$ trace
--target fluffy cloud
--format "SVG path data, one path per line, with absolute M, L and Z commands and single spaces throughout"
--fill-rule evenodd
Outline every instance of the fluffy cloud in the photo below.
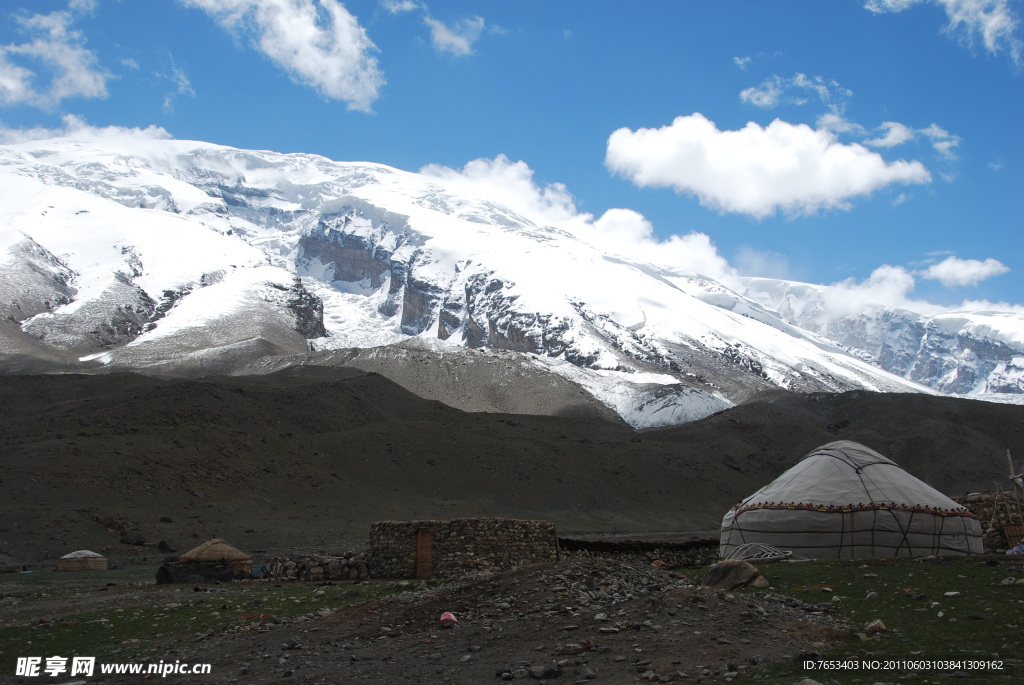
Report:
M 30 40 L 24 43 L 0 46 L 0 105 L 13 105 L 22 104 L 44 109 L 52 109 L 66 99 L 77 97 L 92 98 L 104 98 L 108 95 L 106 85 L 111 76 L 98 66 L 95 53 L 85 48 L 85 39 L 81 32 L 71 29 L 74 19 L 70 11 L 58 11 L 49 14 L 15 15 L 14 20 L 22 31 Z M 92 5 L 72 2 L 72 9 L 87 10 Z M 41 86 L 37 82 L 48 77 L 49 81 Z
M 424 167 L 420 173 L 440 179 L 449 190 L 469 196 L 485 199 L 510 210 L 537 225 L 552 226 L 566 231 L 598 248 L 625 258 L 666 266 L 684 273 L 699 273 L 715 278 L 728 278 L 736 274 L 720 254 L 706 234 L 675 235 L 663 240 L 656 238 L 652 224 L 641 214 L 631 209 L 611 208 L 596 219 L 592 214 L 578 211 L 573 197 L 563 184 L 556 183 L 540 186 L 533 178 L 534 171 L 523 161 L 512 162 L 502 154 L 493 159 L 477 159 L 466 164 L 461 170 L 435 165 Z
M 964 259 L 951 256 L 925 269 L 913 271 L 901 266 L 884 265 L 874 270 L 868 278 L 859 282 L 852 278 L 826 287 L 822 292 L 828 311 L 835 315 L 854 314 L 874 306 L 884 306 L 909 310 L 927 315 L 956 310 L 1024 312 L 1024 306 L 1016 304 L 967 300 L 957 305 L 948 306 L 935 304 L 910 297 L 918 278 L 938 280 L 948 287 L 975 285 L 985 279 L 1008 272 L 1008 268 L 996 260 L 988 259 L 984 261 Z
M 1009 272 L 1009 268 L 996 259 L 990 258 L 983 261 L 971 259 L 962 259 L 954 256 L 950 256 L 920 272 L 920 276 L 925 279 L 937 280 L 947 287 L 968 286 L 976 285 L 986 279 Z
M 324 97 L 345 101 L 351 109 L 369 111 L 385 81 L 373 54 L 376 48 L 354 16 L 337 0 L 178 0 L 184 4 L 204 10 L 226 28 L 236 32 L 250 35 L 256 47 L 286 72 L 295 82 L 315 88 Z
M 866 0 L 864 7 L 875 13 L 885 13 L 900 12 L 914 5 L 928 2 L 941 6 L 946 12 L 949 22 L 945 28 L 947 32 L 971 43 L 981 40 L 986 50 L 993 54 L 1006 50 L 1016 64 L 1021 64 L 1024 45 L 1017 35 L 1018 20 L 1011 8 L 1010 0 Z
M 860 282 L 852 278 L 832 285 L 823 292 L 826 299 L 828 310 L 835 313 L 850 314 L 860 311 L 872 305 L 883 305 L 925 313 L 929 310 L 936 311 L 940 309 L 923 302 L 911 300 L 910 295 L 916 284 L 916 280 L 912 272 L 901 266 L 884 265 L 874 270 L 868 278 Z
M 703 205 L 723 212 L 742 213 L 763 219 L 779 210 L 791 214 L 804 214 L 826 209 L 849 207 L 849 200 L 894 183 L 928 183 L 932 177 L 920 162 L 886 162 L 881 156 L 860 145 L 839 143 L 832 132 L 777 120 L 765 127 L 752 122 L 738 131 L 721 131 L 699 112 L 688 116 L 676 118 L 672 124 L 658 129 L 620 129 L 612 133 L 607 142 L 606 166 L 642 187 L 667 187 L 696 196 Z
M 461 20 L 457 24 L 450 26 L 428 15 L 424 17 L 424 21 L 431 30 L 431 36 L 434 47 L 440 52 L 448 52 L 454 55 L 461 56 L 472 54 L 473 50 L 473 44 L 481 37 L 485 24 L 484 19 L 478 16 Z
M 27 129 L 15 129 L 0 127 L 0 144 L 11 144 L 62 137 L 74 137 L 78 139 L 91 140 L 120 141 L 128 148 L 146 141 L 171 139 L 170 133 L 161 127 L 151 125 L 144 129 L 117 126 L 95 127 L 88 124 L 81 118 L 74 115 L 65 115 L 62 119 L 63 126 L 55 129 L 39 127 Z
M 898 122 L 883 122 L 880 128 L 884 131 L 884 135 L 878 138 L 871 139 L 864 141 L 867 146 L 888 148 L 896 146 L 914 139 L 914 130 Z

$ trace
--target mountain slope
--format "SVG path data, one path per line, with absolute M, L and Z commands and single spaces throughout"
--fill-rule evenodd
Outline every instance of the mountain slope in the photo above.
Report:
M 693 421 L 771 390 L 919 392 L 964 387 L 938 379 L 963 366 L 961 350 L 939 346 L 931 353 L 936 371 L 906 372 L 908 350 L 882 355 L 875 344 L 792 315 L 746 282 L 747 295 L 706 277 L 613 255 L 588 242 L 572 221 L 550 226 L 543 213 L 515 212 L 495 198 L 471 194 L 450 177 L 408 173 L 377 164 L 336 162 L 310 155 L 247 151 L 198 142 L 157 139 L 137 133 L 78 139 L 53 139 L 0 147 L 0 259 L 12 275 L 0 281 L 0 297 L 11 311 L 0 333 L 0 358 L 9 370 L 59 364 L 78 370 L 138 370 L 175 375 L 257 372 L 299 362 L 306 353 L 387 347 L 421 339 L 421 355 L 436 362 L 452 351 L 470 348 L 507 354 L 508 363 L 538 378 L 556 375 L 639 428 Z M 392 378 L 403 378 L 407 354 L 396 348 L 376 354 L 353 353 Z M 420 378 L 418 392 L 447 401 L 468 395 L 448 378 Z M 503 381 L 485 372 L 470 381 L 482 403 L 458 406 L 504 410 L 523 399 L 486 400 L 486 386 Z M 1015 357 L 1022 345 L 1005 343 L 1002 383 L 991 382 L 986 388 L 1017 393 Z M 978 370 L 994 378 L 997 368 Z
M 378 520 L 497 516 L 554 520 L 561 531 L 715 531 L 728 508 L 782 473 L 813 448 L 840 438 L 858 441 L 890 457 L 916 476 L 949 495 L 1006 484 L 1005 450 L 1024 452 L 1024 407 L 942 397 L 859 392 L 807 395 L 782 392 L 683 426 L 639 433 L 618 422 L 589 418 L 467 413 L 415 396 L 379 375 L 341 368 L 291 367 L 272 374 L 171 380 L 132 374 L 0 376 L 0 405 L 6 409 L 0 433 L 0 533 L 0 567 L 6 553 L 19 563 L 50 561 L 76 548 L 112 549 L 112 558 L 155 556 L 155 549 L 120 544 L 94 517 L 134 521 L 149 542 L 171 538 L 183 550 L 207 538 L 221 536 L 246 549 L 336 549 L 364 544 L 371 523 Z

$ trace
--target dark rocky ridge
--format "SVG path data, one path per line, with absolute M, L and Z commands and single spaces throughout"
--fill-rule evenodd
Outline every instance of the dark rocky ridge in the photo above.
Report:
M 914 474 L 949 495 L 1006 485 L 1005 449 L 1024 454 L 1024 407 L 937 397 L 865 393 L 798 395 L 781 392 L 678 428 L 641 432 L 601 419 L 466 413 L 416 396 L 380 376 L 343 368 L 294 367 L 271 375 L 192 380 L 151 378 L 132 374 L 37 376 L 0 376 L 0 494 L 0 551 L 8 560 L 47 561 L 76 548 L 112 549 L 115 557 L 159 556 L 152 548 L 123 546 L 94 520 L 96 516 L 136 521 L 147 542 L 174 538 L 180 546 L 217 536 L 250 550 L 338 549 L 364 544 L 372 521 L 485 516 L 554 520 L 560 534 L 578 532 L 708 531 L 716 529 L 725 511 L 820 445 L 836 439 L 855 439 L 892 458 Z

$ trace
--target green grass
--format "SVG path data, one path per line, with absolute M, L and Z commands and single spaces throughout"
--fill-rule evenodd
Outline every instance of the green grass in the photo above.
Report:
M 257 629 L 277 618 L 292 617 L 358 603 L 398 591 L 394 583 L 331 584 L 254 582 L 206 586 L 214 591 L 194 592 L 194 586 L 159 586 L 152 582 L 154 571 L 137 571 L 138 578 L 120 571 L 115 575 L 99 572 L 37 574 L 0 577 L 0 674 L 13 674 L 18 656 L 96 656 L 102 661 L 130 661 L 188 650 L 186 645 L 216 634 Z M 89 592 L 100 606 L 60 611 L 61 598 Z M 119 591 L 116 596 L 105 596 L 105 589 Z M 107 581 L 118 585 L 106 588 Z
M 945 683 L 963 680 L 978 682 L 1018 682 L 1024 679 L 1024 586 L 1004 586 L 999 583 L 1006 577 L 1024 578 L 1024 561 L 1006 557 L 981 557 L 951 557 L 910 560 L 879 560 L 784 562 L 762 564 L 759 571 L 770 581 L 770 592 L 792 596 L 810 604 L 829 603 L 829 614 L 850 624 L 850 640 L 836 649 L 819 652 L 818 658 L 856 663 L 916 660 L 1002 660 L 1003 670 L 962 670 L 952 675 L 949 670 L 895 668 L 824 670 L 804 670 L 801 657 L 744 675 L 744 680 L 759 675 L 759 682 L 792 684 L 807 676 L 820 682 L 837 681 L 843 685 L 871 684 L 881 682 Z M 884 623 L 886 631 L 868 634 L 864 626 L 877 618 Z M 946 592 L 959 592 L 958 596 L 946 597 Z M 877 593 L 877 598 L 867 599 L 869 592 Z

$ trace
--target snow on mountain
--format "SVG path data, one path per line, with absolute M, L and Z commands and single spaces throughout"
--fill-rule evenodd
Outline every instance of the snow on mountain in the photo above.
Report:
M 164 139 L 137 133 L 39 140 L 0 147 L 0 288 L 6 319 L 0 333 L 0 356 L 8 368 L 24 369 L 27 358 L 71 368 L 141 369 L 164 373 L 255 372 L 269 359 L 295 360 L 344 350 L 392 347 L 414 338 L 427 342 L 426 356 L 466 348 L 516 355 L 533 378 L 560 376 L 637 427 L 676 424 L 706 416 L 766 390 L 835 391 L 858 388 L 901 392 L 962 391 L 968 369 L 975 369 L 974 390 L 1021 393 L 1021 344 L 1008 333 L 1021 321 L 973 314 L 917 319 L 905 312 L 879 312 L 839 324 L 824 315 L 825 301 L 814 287 L 746 280 L 740 293 L 706 277 L 612 255 L 580 237 L 571 221 L 554 221 L 542 213 L 511 209 L 497 197 L 472 193 L 450 177 L 405 172 L 378 164 L 334 161 L 311 155 L 248 151 L 195 142 Z M 409 352 L 386 357 L 408 371 Z
M 929 314 L 870 306 L 851 311 L 836 304 L 845 296 L 839 289 L 770 279 L 743 279 L 741 290 L 744 296 L 779 314 L 786 321 L 847 346 L 865 359 L 905 378 L 945 393 L 1014 402 L 1024 391 L 1024 316 L 1011 312 L 951 311 Z

